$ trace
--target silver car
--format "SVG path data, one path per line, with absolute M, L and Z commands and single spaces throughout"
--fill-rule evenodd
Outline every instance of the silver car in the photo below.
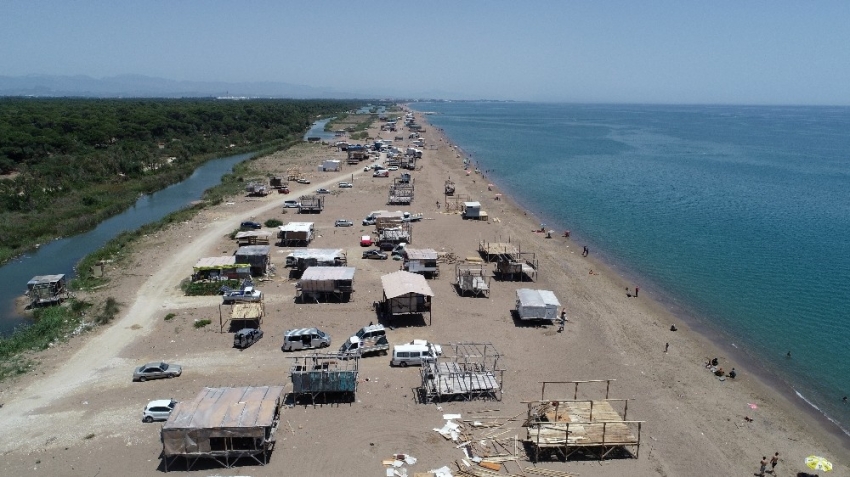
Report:
M 134 370 L 133 381 L 145 382 L 146 380 L 164 378 L 171 378 L 180 376 L 182 373 L 182 367 L 179 365 L 162 362 L 151 362 L 139 367 Z

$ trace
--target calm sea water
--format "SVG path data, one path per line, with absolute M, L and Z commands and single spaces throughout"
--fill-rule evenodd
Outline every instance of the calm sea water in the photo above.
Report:
M 842 405 L 841 396 L 850 395 L 850 107 L 803 107 L 581 105 L 510 103 L 417 103 L 416 110 L 436 112 L 428 120 L 464 150 L 494 182 L 556 230 L 567 229 L 620 270 L 694 318 L 727 344 L 749 356 L 844 429 L 850 429 L 850 404 Z

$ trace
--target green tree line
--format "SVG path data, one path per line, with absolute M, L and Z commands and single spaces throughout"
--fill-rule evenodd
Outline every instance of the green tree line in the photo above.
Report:
M 238 101 L 206 99 L 68 99 L 0 98 L 0 254 L 0 263 L 38 243 L 88 230 L 105 218 L 125 210 L 140 194 L 153 192 L 186 177 L 205 160 L 226 154 L 280 147 L 300 139 L 315 119 L 357 108 L 362 102 L 335 100 L 250 100 Z

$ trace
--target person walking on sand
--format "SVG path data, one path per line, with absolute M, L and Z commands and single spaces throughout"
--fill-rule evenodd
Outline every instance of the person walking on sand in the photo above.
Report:
M 669 342 L 665 344 L 665 348 L 664 352 L 667 353 L 669 348 Z
M 771 467 L 771 471 L 769 471 L 775 475 L 775 468 L 778 463 L 780 459 L 779 456 L 779 451 L 774 454 L 770 460 Z
M 560 316 L 559 325 L 558 333 L 559 331 L 559 333 L 564 331 L 565 324 L 567 320 L 565 308 L 562 308 Z
M 753 475 L 757 475 L 760 477 L 764 477 L 765 475 L 766 469 L 768 462 L 767 457 L 763 456 L 762 460 L 760 462 L 760 466 L 759 473 Z
M 639 289 L 640 288 L 636 286 L 635 291 L 634 297 L 638 297 Z

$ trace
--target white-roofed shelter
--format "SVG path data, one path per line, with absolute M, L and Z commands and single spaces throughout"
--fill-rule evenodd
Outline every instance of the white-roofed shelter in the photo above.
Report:
M 523 288 L 516 291 L 516 312 L 518 317 L 522 320 L 555 320 L 558 315 L 558 310 L 561 306 L 557 298 L 553 292 L 548 290 L 527 289 Z
M 380 311 L 389 316 L 405 314 L 422 314 L 427 312 L 429 316 L 429 326 L 433 320 L 431 314 L 433 293 L 425 278 L 421 275 L 404 271 L 398 271 L 381 277 L 383 288 L 383 300 Z
M 312 240 L 314 236 L 314 222 L 290 222 L 279 227 L 278 237 L 280 240 L 279 245 L 284 246 L 307 246 Z

